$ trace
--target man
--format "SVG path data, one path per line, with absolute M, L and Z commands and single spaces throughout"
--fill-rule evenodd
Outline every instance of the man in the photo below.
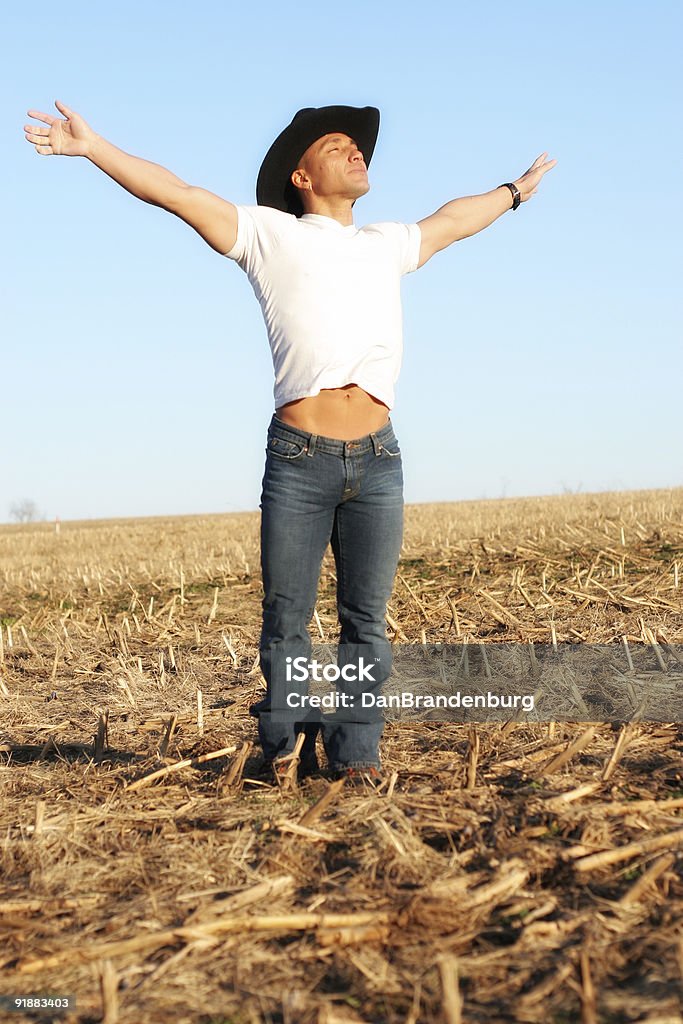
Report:
M 160 166 L 126 154 L 95 133 L 79 115 L 57 102 L 64 119 L 31 110 L 28 114 L 49 127 L 25 126 L 26 137 L 40 155 L 83 155 L 138 198 L 168 210 L 188 223 L 219 253 L 236 261 L 247 275 L 261 305 L 272 352 L 275 374 L 275 413 L 270 425 L 261 503 L 261 545 L 264 598 L 259 660 L 268 687 L 265 699 L 253 707 L 265 759 L 277 770 L 287 766 L 299 732 L 306 734 L 300 756 L 304 770 L 316 769 L 315 740 L 320 729 L 331 770 L 354 781 L 375 783 L 380 777 L 381 718 L 357 710 L 362 693 L 377 691 L 391 670 L 391 647 L 386 636 L 385 615 L 401 548 L 403 515 L 401 456 L 389 417 L 402 354 L 400 277 L 424 265 L 437 251 L 480 231 L 536 193 L 540 179 L 557 163 L 542 154 L 520 178 L 484 194 L 451 201 L 418 224 L 385 223 L 354 227 L 352 205 L 369 190 L 367 171 L 380 127 L 378 109 L 337 106 L 301 109 L 268 150 L 257 179 L 257 206 L 236 206 L 203 189 L 185 183 Z M 311 643 L 307 627 L 314 609 L 322 558 L 330 541 L 337 568 L 337 601 L 341 630 L 338 657 L 337 706 L 334 714 L 324 716 L 307 706 Z M 303 666 L 303 686 L 292 679 L 292 665 Z

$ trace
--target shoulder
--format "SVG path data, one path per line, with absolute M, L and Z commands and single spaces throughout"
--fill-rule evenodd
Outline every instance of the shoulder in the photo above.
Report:
M 297 218 L 293 215 L 265 205 L 243 205 L 238 207 L 244 214 L 261 223 L 266 224 L 282 224 L 296 222 Z
M 236 207 L 238 212 L 238 220 L 260 232 L 277 235 L 292 229 L 298 222 L 295 216 L 270 207 L 257 205 L 242 205 Z
M 236 205 L 237 215 L 237 238 L 233 249 L 226 255 L 241 264 L 246 262 L 253 251 L 258 250 L 262 255 L 277 246 L 283 237 L 295 229 L 297 218 L 292 215 L 267 206 L 253 205 Z

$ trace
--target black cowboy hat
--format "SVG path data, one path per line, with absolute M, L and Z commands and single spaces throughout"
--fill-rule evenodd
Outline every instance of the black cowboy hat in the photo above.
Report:
M 379 109 L 372 107 L 357 108 L 346 106 L 329 106 L 318 108 L 305 108 L 298 111 L 291 122 L 272 144 L 261 166 L 257 180 L 256 195 L 258 204 L 272 207 L 299 217 L 303 214 L 303 208 L 297 190 L 290 179 L 304 153 L 318 139 L 327 134 L 338 132 L 349 135 L 355 142 L 363 156 L 366 166 L 370 163 L 378 133 L 380 116 Z

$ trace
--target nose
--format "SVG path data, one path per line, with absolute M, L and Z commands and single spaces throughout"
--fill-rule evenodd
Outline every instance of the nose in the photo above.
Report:
M 353 144 L 350 158 L 352 161 L 364 163 L 363 155 L 362 154 L 355 144 Z

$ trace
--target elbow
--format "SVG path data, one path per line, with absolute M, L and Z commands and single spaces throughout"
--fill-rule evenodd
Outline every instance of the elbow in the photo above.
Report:
M 182 211 L 186 209 L 191 200 L 193 187 L 185 183 L 180 183 L 172 187 L 164 205 L 167 210 L 177 216 L 182 217 Z

